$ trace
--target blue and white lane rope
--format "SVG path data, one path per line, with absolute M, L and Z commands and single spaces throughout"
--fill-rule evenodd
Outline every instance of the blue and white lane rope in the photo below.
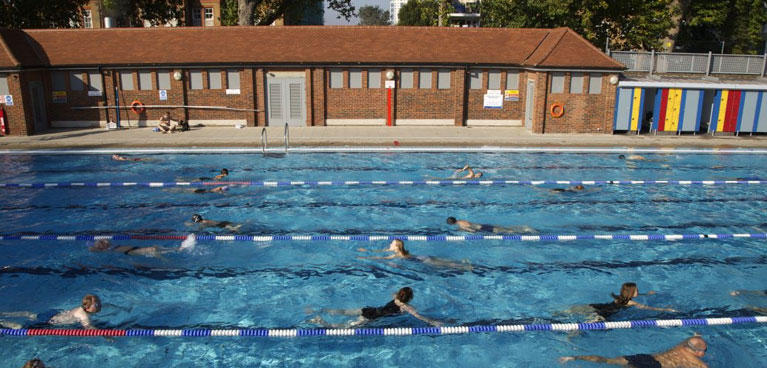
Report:
M 187 182 L 59 182 L 37 183 L 0 183 L 0 187 L 9 188 L 40 188 L 103 187 L 186 187 L 219 186 L 287 187 L 292 186 L 308 186 L 312 187 L 335 186 L 414 186 L 418 185 L 437 186 L 451 186 L 474 185 L 484 186 L 503 185 L 541 186 L 548 185 L 680 185 L 687 186 L 700 185 L 704 186 L 725 185 L 748 185 L 767 184 L 767 180 L 428 180 L 392 181 L 359 180 L 361 181 L 209 181 Z
M 197 241 L 228 241 L 251 242 L 296 241 L 360 241 L 364 242 L 400 240 L 407 241 L 438 242 L 456 242 L 490 240 L 524 242 L 553 241 L 606 240 L 650 241 L 654 240 L 671 241 L 713 239 L 717 240 L 730 239 L 767 239 L 767 233 L 723 233 L 721 234 L 634 234 L 572 235 L 322 235 L 318 234 L 312 235 L 195 235 Z M 164 240 L 185 240 L 188 235 L 130 235 L 124 234 L 102 235 L 81 235 L 50 234 L 46 235 L 0 235 L 0 241 L 16 241 L 21 240 L 44 241 L 91 241 L 103 239 L 116 241 L 143 240 L 159 241 Z
M 311 329 L 156 329 L 116 329 L 94 330 L 70 329 L 0 329 L 0 336 L 17 336 L 21 337 L 40 336 L 71 336 L 76 337 L 101 336 L 150 337 L 154 336 L 177 337 L 264 337 L 281 338 L 327 336 L 361 336 L 365 337 L 378 336 L 441 335 L 500 332 L 556 331 L 560 332 L 644 328 L 659 328 L 767 323 L 767 316 L 753 316 L 749 317 L 715 318 L 656 320 L 640 320 L 608 322 L 550 324 L 492 325 L 468 326 L 434 327 L 372 328 L 338 329 L 321 328 Z

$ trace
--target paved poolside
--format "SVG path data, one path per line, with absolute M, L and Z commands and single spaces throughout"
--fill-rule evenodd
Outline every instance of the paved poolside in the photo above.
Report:
M 521 127 L 355 127 L 290 127 L 290 146 L 463 146 L 476 147 L 480 146 L 523 147 L 548 146 L 575 147 L 648 147 L 767 148 L 767 136 L 730 136 L 690 135 L 676 136 L 577 134 L 533 134 Z M 261 127 L 237 129 L 233 127 L 208 127 L 194 128 L 188 132 L 169 134 L 154 133 L 151 128 L 138 128 L 114 130 L 98 129 L 55 129 L 42 134 L 26 137 L 0 137 L 0 149 L 50 149 L 73 148 L 81 149 L 159 147 L 261 147 Z M 279 147 L 283 145 L 284 127 L 267 127 L 269 147 Z

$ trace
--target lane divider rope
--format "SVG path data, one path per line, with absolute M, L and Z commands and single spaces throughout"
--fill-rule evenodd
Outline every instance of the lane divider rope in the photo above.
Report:
M 442 335 L 499 332 L 557 331 L 561 332 L 642 328 L 660 328 L 767 323 L 767 316 L 751 316 L 747 317 L 649 320 L 640 320 L 609 322 L 579 323 L 547 324 L 489 325 L 438 327 L 369 328 L 339 329 L 322 328 L 310 329 L 136 329 L 96 329 L 92 330 L 72 329 L 0 329 L 0 336 L 17 336 L 21 337 L 44 336 L 62 336 L 77 337 L 102 336 L 147 337 L 154 336 L 177 337 L 274 337 L 279 338 L 325 336 L 397 336 L 420 335 Z
M 382 181 L 361 180 L 357 181 L 209 181 L 187 182 L 59 182 L 37 183 L 0 183 L 0 187 L 9 188 L 45 188 L 78 187 L 178 187 L 226 186 L 284 187 L 289 186 L 308 186 L 312 187 L 333 186 L 361 186 L 365 185 L 378 186 L 413 186 L 420 185 L 443 186 L 478 185 L 482 186 L 503 185 L 520 185 L 533 186 L 556 185 L 684 185 L 690 186 L 695 185 L 711 186 L 718 185 L 746 185 L 767 184 L 767 180 L 583 180 L 579 181 L 575 180 L 440 180 Z
M 489 240 L 525 242 L 550 241 L 603 240 L 619 240 L 642 241 L 659 240 L 668 241 L 714 239 L 718 240 L 738 238 L 767 239 L 767 233 L 724 233 L 722 234 L 635 234 L 569 235 L 323 235 L 319 234 L 311 235 L 195 235 L 197 241 L 229 241 L 252 242 L 293 241 L 389 241 L 397 239 L 405 241 L 446 242 L 455 242 Z M 16 241 L 21 240 L 44 241 L 90 241 L 104 239 L 117 241 L 138 240 L 185 240 L 188 235 L 128 235 L 124 234 L 102 235 L 80 235 L 51 234 L 47 235 L 0 235 L 0 241 Z

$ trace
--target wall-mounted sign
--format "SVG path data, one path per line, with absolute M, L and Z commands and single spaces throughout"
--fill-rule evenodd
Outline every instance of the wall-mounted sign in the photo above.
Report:
M 52 91 L 52 102 L 55 103 L 67 103 L 67 95 L 66 91 Z
M 239 95 L 240 93 L 240 89 L 226 89 L 226 94 L 229 95 Z
M 167 90 L 159 90 L 159 100 L 163 101 L 167 100 Z
M 393 80 L 389 80 L 385 81 L 385 88 L 390 89 L 396 88 L 395 87 L 395 81 Z
M 519 101 L 519 90 L 505 90 L 504 99 L 504 101 Z
M 12 106 L 14 105 L 12 95 L 4 95 L 3 98 L 3 100 L 6 106 Z
M 88 92 L 88 96 L 93 97 L 99 97 L 103 95 L 103 93 L 102 91 L 94 90 L 89 90 Z
M 484 97 L 483 107 L 487 109 L 502 109 L 503 105 L 503 95 L 499 94 L 494 94 L 486 93 Z

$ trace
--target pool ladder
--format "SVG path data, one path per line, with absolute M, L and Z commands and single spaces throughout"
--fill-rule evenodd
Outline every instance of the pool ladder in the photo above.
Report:
M 284 153 L 278 154 L 272 154 L 269 156 L 276 157 L 281 157 L 285 156 L 288 152 L 289 148 L 289 125 L 286 123 L 284 127 Z M 265 126 L 262 130 L 261 134 L 262 154 L 267 157 L 267 145 L 268 139 L 267 130 Z

